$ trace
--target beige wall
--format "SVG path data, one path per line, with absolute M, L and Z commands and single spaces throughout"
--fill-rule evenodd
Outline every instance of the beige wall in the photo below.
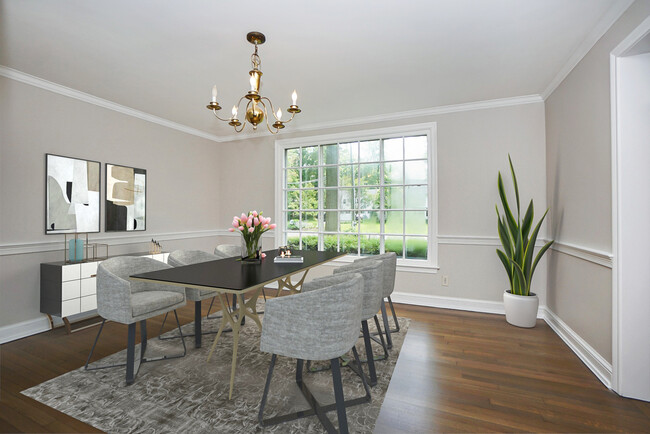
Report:
M 45 245 L 50 250 L 52 242 L 60 242 L 63 250 L 63 235 L 45 235 L 45 152 L 102 162 L 101 198 L 103 202 L 105 183 L 104 166 L 106 162 L 147 169 L 147 231 L 130 234 L 118 233 L 126 238 L 115 242 L 108 253 L 115 254 L 148 250 L 148 243 L 132 243 L 128 237 L 150 237 L 161 234 L 215 230 L 218 226 L 219 192 L 218 184 L 220 180 L 218 172 L 219 147 L 216 143 L 11 80 L 0 76 L 0 254 L 0 327 L 40 317 L 39 284 L 39 263 L 61 260 L 62 252 L 5 254 L 9 246 L 28 246 L 34 243 Z M 212 250 L 215 241 L 205 238 L 162 242 L 165 249 L 197 247 Z M 104 206 L 102 201 L 101 223 L 102 231 Z M 103 232 L 93 237 L 115 234 Z
M 496 242 L 496 216 L 494 207 L 498 200 L 496 185 L 497 171 L 508 171 L 507 154 L 511 154 L 517 171 L 522 198 L 534 199 L 539 215 L 546 207 L 544 106 L 542 102 L 530 104 L 446 114 L 378 124 L 282 135 L 282 139 L 435 121 L 437 125 L 439 235 L 450 237 L 469 237 L 463 244 L 440 244 L 439 249 L 439 274 L 398 273 L 395 291 L 419 295 L 453 297 L 492 301 L 500 301 L 507 284 L 507 277 L 495 254 Z M 219 165 L 222 182 L 221 197 L 218 219 L 223 228 L 228 227 L 233 215 L 252 209 L 263 210 L 267 216 L 277 218 L 274 193 L 274 137 L 265 137 L 231 142 L 223 145 Z M 545 264 L 541 264 L 534 283 L 534 291 L 539 292 L 544 305 L 546 280 Z M 439 279 L 442 274 L 449 275 L 449 287 L 442 287 Z M 488 245 L 478 245 L 489 236 Z M 441 243 L 450 243 L 442 238 Z
M 550 233 L 557 241 L 606 252 L 612 251 L 610 80 L 609 53 L 650 14 L 650 2 L 637 0 L 597 43 L 546 101 L 547 173 L 548 202 L 551 208 Z M 549 266 L 548 307 L 610 363 L 612 354 L 611 311 L 611 269 L 555 252 Z

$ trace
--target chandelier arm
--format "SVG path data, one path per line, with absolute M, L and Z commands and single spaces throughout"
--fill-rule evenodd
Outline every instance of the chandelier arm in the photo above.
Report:
M 241 125 L 241 128 L 238 130 L 236 126 L 233 127 L 235 131 L 235 132 L 239 133 L 243 131 L 245 127 L 246 123 L 247 122 L 243 122 Z
M 219 117 L 216 112 L 216 110 L 213 110 L 213 113 L 216 118 L 220 120 L 225 122 L 229 122 L 232 118 L 228 118 L 224 119 Z
M 290 118 L 288 120 L 284 121 L 282 121 L 284 124 L 288 123 L 292 121 L 296 113 L 292 113 Z
M 274 107 L 271 101 L 268 97 L 261 97 L 260 100 L 267 100 L 271 108 L 271 112 L 273 115 L 276 121 L 281 121 L 281 120 L 277 118 Z M 262 101 L 260 101 L 263 105 L 264 105 Z M 268 113 L 267 115 L 267 120 L 268 118 Z M 266 111 L 266 106 L 264 106 L 265 108 Z
M 272 103 L 269 99 L 265 97 L 261 97 L 258 103 L 262 106 L 265 114 L 265 121 L 267 128 L 271 134 L 277 134 L 280 130 L 276 127 L 275 133 L 271 128 L 269 121 L 268 110 L 263 100 L 266 99 L 269 103 L 270 104 L 272 109 L 273 109 Z M 277 116 L 276 119 L 277 121 Z

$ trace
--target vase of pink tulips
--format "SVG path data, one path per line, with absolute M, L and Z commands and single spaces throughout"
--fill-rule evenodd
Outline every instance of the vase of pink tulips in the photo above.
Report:
M 277 224 L 271 224 L 271 218 L 266 218 L 262 216 L 262 212 L 250 211 L 247 215 L 243 213 L 239 217 L 234 215 L 232 225 L 229 229 L 230 232 L 238 231 L 241 235 L 241 245 L 242 249 L 241 256 L 242 262 L 249 263 L 260 263 L 265 256 L 262 252 L 262 248 L 260 240 L 263 233 L 275 228 Z

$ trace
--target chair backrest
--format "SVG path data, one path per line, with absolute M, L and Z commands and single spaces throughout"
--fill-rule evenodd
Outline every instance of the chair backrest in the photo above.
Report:
M 223 257 L 199 250 L 175 250 L 170 253 L 168 257 L 168 264 L 175 267 L 199 263 L 212 261 L 225 258 Z
M 327 360 L 338 357 L 349 351 L 358 339 L 361 316 L 363 292 L 363 278 L 359 273 L 321 277 L 304 284 L 302 292 L 294 295 L 269 299 L 265 307 L 265 315 L 260 346 L 261 351 L 307 360 Z
M 100 275 L 100 271 L 109 273 L 121 279 L 130 285 L 131 293 L 141 292 L 143 288 L 149 284 L 145 282 L 130 280 L 129 275 L 144 273 L 173 267 L 160 261 L 145 257 L 129 256 L 120 256 L 118 257 L 110 258 L 101 262 L 98 267 L 97 278 L 99 286 Z
M 364 284 L 362 304 L 362 320 L 366 320 L 371 318 L 380 310 L 383 297 L 383 286 L 382 282 L 384 265 L 382 261 L 364 261 L 363 263 L 355 262 L 338 268 L 333 271 L 335 275 L 358 273 L 362 275 Z
M 236 244 L 220 244 L 215 249 L 215 254 L 219 253 L 224 254 L 228 257 L 237 257 L 241 255 L 241 246 Z
M 397 254 L 394 252 L 389 252 L 379 255 L 375 255 L 362 258 L 355 261 L 355 263 L 362 263 L 370 261 L 379 260 L 384 263 L 383 274 L 383 297 L 387 297 L 391 295 L 394 289 L 395 283 Z

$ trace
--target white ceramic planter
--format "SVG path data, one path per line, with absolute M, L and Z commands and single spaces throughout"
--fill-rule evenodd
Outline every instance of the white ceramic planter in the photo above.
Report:
M 535 326 L 536 322 L 537 314 L 539 303 L 539 298 L 534 293 L 530 293 L 531 295 L 527 296 L 513 295 L 508 291 L 504 291 L 503 299 L 507 322 L 518 327 L 531 328 Z

